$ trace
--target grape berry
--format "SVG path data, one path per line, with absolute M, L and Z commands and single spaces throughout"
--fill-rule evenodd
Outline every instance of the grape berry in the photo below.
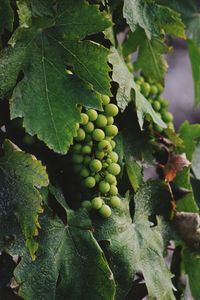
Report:
M 90 200 L 84 200 L 81 205 L 88 210 L 97 210 L 102 217 L 106 218 L 110 216 L 112 212 L 110 207 L 115 208 L 120 208 L 121 200 L 118 196 L 117 181 L 116 176 L 120 174 L 121 169 L 118 163 L 118 154 L 114 151 L 116 144 L 113 139 L 118 133 L 118 129 L 116 125 L 114 125 L 114 117 L 118 114 L 119 110 L 115 104 L 110 103 L 110 98 L 107 96 L 102 96 L 102 102 L 104 111 L 100 113 L 93 109 L 82 109 L 81 114 L 81 119 L 80 124 L 77 125 L 77 133 L 74 139 L 75 143 L 72 147 L 72 160 L 74 164 L 74 172 L 79 176 L 82 186 L 87 190 L 91 190 L 94 197 Z

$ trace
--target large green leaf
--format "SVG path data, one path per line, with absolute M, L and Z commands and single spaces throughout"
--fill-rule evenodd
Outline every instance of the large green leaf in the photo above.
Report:
M 115 285 L 114 280 L 103 253 L 97 242 L 94 238 L 90 229 L 85 226 L 85 220 L 89 221 L 87 213 L 83 211 L 74 212 L 67 209 L 67 225 L 63 224 L 61 220 L 54 216 L 50 212 L 43 215 L 41 219 L 42 228 L 39 243 L 40 245 L 36 261 L 32 262 L 27 254 L 24 256 L 15 271 L 15 277 L 20 286 L 19 295 L 24 299 L 45 299 L 52 300 L 56 299 L 61 300 L 67 299 L 71 300 L 86 299 L 97 300 L 102 299 L 114 299 L 115 291 Z
M 135 206 L 136 214 L 132 223 L 129 213 L 129 202 L 127 199 L 123 199 L 123 207 L 120 212 L 114 211 L 112 216 L 107 221 L 99 221 L 95 229 L 96 238 L 101 241 L 104 246 L 108 261 L 114 274 L 114 277 L 117 283 L 117 299 L 124 299 L 131 287 L 134 276 L 137 272 L 141 272 L 143 274 L 148 291 L 148 299 L 158 299 L 162 300 L 175 299 L 172 290 L 171 275 L 165 264 L 163 253 L 164 246 L 161 233 L 157 227 L 151 227 L 147 217 L 152 211 L 153 203 L 150 204 L 151 201 L 162 201 L 159 187 L 163 188 L 165 184 L 157 182 L 145 185 L 139 190 L 135 199 Z M 163 202 L 170 200 L 170 193 L 166 190 L 165 198 L 163 198 Z M 151 207 L 149 210 L 149 204 Z
M 89 40 L 81 41 L 86 36 L 103 30 L 111 25 L 111 22 L 106 14 L 100 12 L 98 6 L 90 5 L 82 0 L 76 1 L 67 0 L 69 1 L 58 1 L 57 6 L 53 6 L 56 10 L 53 17 L 44 18 L 31 18 L 27 11 L 30 6 L 25 6 L 27 16 L 23 22 L 24 17 L 22 7 L 20 6 L 21 27 L 17 29 L 10 42 L 13 48 L 3 52 L 0 63 L 3 61 L 4 68 L 0 76 L 4 79 L 0 84 L 1 95 L 3 95 L 15 85 L 19 71 L 23 71 L 24 77 L 17 85 L 14 91 L 11 101 L 11 118 L 20 117 L 24 117 L 24 126 L 31 135 L 35 134 L 51 148 L 60 153 L 66 153 L 76 132 L 76 125 L 80 120 L 80 114 L 77 108 L 78 104 L 101 109 L 100 93 L 110 95 L 110 79 L 108 73 L 110 69 L 107 63 L 108 50 L 102 46 Z M 68 66 L 73 69 L 73 75 L 66 74 L 65 67 Z M 7 70 L 5 66 L 9 66 Z
M 192 253 L 187 247 L 183 252 L 183 263 L 187 274 L 189 279 L 189 283 L 192 294 L 195 300 L 200 298 L 200 287 L 199 283 L 200 265 L 200 257 L 198 254 Z
M 143 128 L 144 120 L 145 116 L 150 115 L 155 123 L 156 123 L 160 126 L 165 128 L 166 126 L 165 124 L 153 109 L 150 103 L 144 97 L 140 92 L 138 88 L 133 79 L 133 76 L 128 69 L 123 59 L 119 54 L 117 50 L 113 48 L 109 56 L 109 60 L 113 67 L 113 74 L 112 76 L 113 80 L 119 84 L 119 87 L 117 93 L 117 97 L 116 95 L 118 105 L 121 109 L 123 111 L 126 107 L 133 99 L 133 90 L 135 93 L 135 102 L 137 115 L 139 123 L 141 129 Z
M 181 126 L 179 130 L 179 132 L 180 136 L 183 141 L 183 143 L 180 147 L 179 151 L 181 152 L 185 152 L 187 157 L 190 161 L 192 161 L 192 157 L 196 147 L 197 143 L 200 138 L 200 125 L 198 124 L 194 124 L 190 125 L 186 120 Z M 199 210 L 194 198 L 190 181 L 190 167 L 189 167 L 187 168 L 186 168 L 182 171 L 178 173 L 174 181 L 177 185 L 187 189 L 191 190 L 191 193 L 188 194 L 177 203 L 177 208 L 179 211 L 183 211 L 190 212 L 190 211 L 197 212 Z
M 13 27 L 14 17 L 14 13 L 10 4 L 10 1 L 8 0 L 1 0 L 0 3 L 0 36 L 4 31 L 4 29 L 7 29 L 8 31 L 12 31 Z
M 42 198 L 38 189 L 48 184 L 48 177 L 44 166 L 42 166 L 41 162 L 37 160 L 32 156 L 21 151 L 13 144 L 10 141 L 6 140 L 4 144 L 4 156 L 0 158 L 0 213 L 0 244 L 2 249 L 3 242 L 5 235 L 14 234 L 18 233 L 17 223 L 19 223 L 25 238 L 27 246 L 31 254 L 32 258 L 34 258 L 34 254 L 37 249 L 38 245 L 33 236 L 38 236 L 38 230 L 40 226 L 38 220 L 38 214 L 42 212 L 41 201 L 42 203 Z
M 180 18 L 178 13 L 168 7 L 157 4 L 155 1 L 146 1 L 134 0 L 128 1 L 130 0 L 125 0 L 124 3 L 123 13 L 133 33 L 136 29 L 138 25 L 139 26 L 144 29 L 145 33 L 149 40 L 153 36 L 157 36 L 161 34 L 163 29 L 164 29 L 166 33 L 172 34 L 181 37 L 185 37 L 184 26 Z

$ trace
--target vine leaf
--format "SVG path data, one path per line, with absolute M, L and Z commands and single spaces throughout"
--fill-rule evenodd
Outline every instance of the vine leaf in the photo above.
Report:
M 110 69 L 107 63 L 107 58 L 109 50 L 100 45 L 89 40 L 81 41 L 89 35 L 102 31 L 112 24 L 109 18 L 105 13 L 101 13 L 97 5 L 91 5 L 86 2 L 80 1 L 58 1 L 57 6 L 53 6 L 54 16 L 47 18 L 43 17 L 31 18 L 27 17 L 26 26 L 22 23 L 10 40 L 11 47 L 2 54 L 0 62 L 3 61 L 3 68 L 0 77 L 4 80 L 0 84 L 1 95 L 3 95 L 11 89 L 16 82 L 19 72 L 23 71 L 24 78 L 17 84 L 14 90 L 10 104 L 11 114 L 11 118 L 24 117 L 23 125 L 28 133 L 32 135 L 37 134 L 38 138 L 46 143 L 48 147 L 59 153 L 66 153 L 76 133 L 76 125 L 80 120 L 80 113 L 77 107 L 78 104 L 101 110 L 101 98 L 100 93 L 110 95 L 110 78 L 108 73 Z M 72 75 L 66 73 L 66 67 L 72 69 Z M 12 61 L 14 61 L 14 65 L 10 66 Z
M 175 178 L 177 173 L 183 170 L 184 167 L 189 167 L 191 164 L 189 160 L 187 160 L 185 153 L 180 154 L 171 156 L 169 160 L 166 165 L 165 164 L 163 171 L 164 169 L 164 177 L 166 181 L 171 182 Z
M 187 120 L 180 126 L 179 131 L 180 137 L 183 141 L 182 146 L 181 144 L 178 148 L 179 152 L 181 153 L 185 152 L 188 160 L 192 161 L 193 154 L 195 150 L 198 141 L 200 137 L 200 125 L 198 124 L 189 124 Z M 177 207 L 178 211 L 191 212 L 197 212 L 199 211 L 198 206 L 195 201 L 190 180 L 190 167 L 186 167 L 182 171 L 178 173 L 174 181 L 175 184 L 184 188 L 191 190 L 191 193 L 189 193 L 183 198 L 177 202 Z
M 189 53 L 192 70 L 194 85 L 195 96 L 196 104 L 200 103 L 200 67 L 199 69 L 200 63 L 200 46 L 198 47 L 196 43 L 192 40 L 188 39 L 187 42 Z
M 112 79 L 119 84 L 119 86 L 116 97 L 118 105 L 121 109 L 123 111 L 133 98 L 132 93 L 133 90 L 135 93 L 135 102 L 137 115 L 139 124 L 141 129 L 143 128 L 144 120 L 146 115 L 150 115 L 155 123 L 164 128 L 166 127 L 165 123 L 161 119 L 156 113 L 153 109 L 151 105 L 146 99 L 140 92 L 133 79 L 133 76 L 128 69 L 122 57 L 121 57 L 116 49 L 112 48 L 111 53 L 109 56 L 109 61 L 113 66 L 113 72 Z
M 41 218 L 42 229 L 40 236 L 38 254 L 37 258 L 33 263 L 28 255 L 23 256 L 22 260 L 15 270 L 15 276 L 16 280 L 20 285 L 19 295 L 24 299 L 40 299 L 42 298 L 51 300 L 58 299 L 82 299 L 114 299 L 115 291 L 115 285 L 113 276 L 104 256 L 103 252 L 91 232 L 90 228 L 85 227 L 85 221 L 89 218 L 85 210 L 74 212 L 66 208 L 68 224 L 64 225 L 60 219 L 52 216 L 52 212 L 47 211 Z
M 123 203 L 123 208 L 118 212 L 113 212 L 112 216 L 107 220 L 103 221 L 99 221 L 95 227 L 95 236 L 104 246 L 108 261 L 114 273 L 114 277 L 117 284 L 117 299 L 124 299 L 131 287 L 134 276 L 137 272 L 142 272 L 148 291 L 148 299 L 175 299 L 172 290 L 171 275 L 165 264 L 163 253 L 164 246 L 162 236 L 158 227 L 150 227 L 149 220 L 148 222 L 150 198 L 152 196 L 151 191 L 155 193 L 151 199 L 151 200 L 158 199 L 160 200 L 159 188 L 155 188 L 159 186 L 163 188 L 163 183 L 155 182 L 155 183 L 142 186 L 136 195 L 135 207 L 136 213 L 133 223 L 129 215 L 129 201 L 126 199 L 122 199 Z M 164 201 L 170 200 L 170 193 L 168 192 L 164 195 L 168 197 L 162 200 Z M 152 202 L 150 206 L 154 206 Z
M 160 36 L 163 32 L 163 28 L 166 33 L 175 35 L 181 38 L 185 38 L 184 25 L 180 18 L 180 14 L 166 6 L 157 4 L 155 1 L 144 1 L 136 0 L 128 1 L 130 0 L 125 0 L 124 3 L 123 13 L 133 33 L 139 25 L 144 30 L 146 35 L 149 40 L 154 36 Z
M 2 35 L 4 31 L 4 29 L 6 29 L 11 32 L 13 28 L 14 17 L 14 13 L 10 4 L 10 1 L 8 0 L 1 0 L 0 3 L 0 35 Z
M 44 186 L 48 186 L 48 178 L 45 167 L 31 155 L 23 152 L 8 140 L 6 140 L 4 144 L 4 156 L 0 158 L 0 179 L 1 183 L 0 188 L 0 205 L 1 209 L 0 216 L 0 233 L 1 244 L 5 234 L 9 232 L 13 233 L 13 223 L 17 220 L 20 225 L 26 241 L 26 245 L 29 250 L 32 257 L 34 260 L 38 244 L 33 238 L 38 235 L 38 230 L 40 227 L 38 219 L 38 214 L 42 212 L 43 210 L 41 205 L 42 199 L 39 189 Z

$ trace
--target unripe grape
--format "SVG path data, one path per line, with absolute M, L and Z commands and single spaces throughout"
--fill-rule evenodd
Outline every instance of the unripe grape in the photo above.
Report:
M 81 205 L 81 206 L 89 211 L 90 209 L 91 211 L 92 206 L 91 201 L 87 200 L 86 200 L 82 202 Z
M 110 188 L 110 192 L 109 190 L 110 195 L 115 196 L 118 194 L 118 189 L 115 185 L 111 185 Z
M 110 184 L 113 184 L 114 183 L 116 179 L 115 176 L 109 173 L 105 176 L 105 180 Z
M 108 163 L 104 161 L 103 162 L 102 164 L 103 168 L 107 168 L 108 167 Z
M 163 132 L 163 128 L 157 124 L 154 124 L 154 130 L 160 133 L 162 133 Z
M 80 177 L 81 177 L 85 178 L 89 176 L 90 174 L 89 170 L 87 168 L 83 167 L 80 171 Z
M 112 213 L 110 207 L 107 205 L 106 204 L 102 205 L 102 206 L 99 210 L 100 215 L 104 218 L 106 218 L 110 217 Z
M 85 154 L 90 154 L 92 152 L 92 148 L 90 146 L 86 145 L 85 144 L 82 148 L 82 153 Z
M 113 140 L 111 140 L 110 143 L 112 147 L 113 150 L 116 146 L 116 142 Z
M 153 107 L 155 111 L 159 111 L 161 109 L 161 105 L 159 101 L 154 101 L 152 104 Z
M 113 163 L 117 163 L 119 158 L 118 154 L 115 152 L 113 151 L 109 153 L 109 156 Z
M 118 130 L 117 126 L 113 125 L 109 125 L 105 127 L 105 131 L 106 135 L 110 137 L 111 136 L 116 136 L 118 134 Z
M 79 164 L 83 162 L 83 156 L 79 154 L 73 154 L 72 157 L 72 161 L 75 163 Z
M 164 88 L 163 87 L 160 83 L 157 83 L 156 86 L 157 86 L 158 92 L 159 94 L 163 93 Z
M 101 151 L 108 152 L 113 149 L 112 148 L 112 147 L 110 142 L 106 140 L 102 140 L 104 141 L 100 141 L 98 144 L 98 150 Z
M 107 125 L 112 125 L 114 122 L 114 118 L 111 116 L 107 116 Z
M 102 194 L 103 193 L 108 193 L 110 189 L 110 184 L 107 182 L 103 180 L 104 181 L 100 181 L 99 186 L 98 184 L 99 190 Z
M 152 105 L 154 102 L 155 101 L 151 98 L 148 98 L 149 103 Z
M 112 163 L 112 161 L 109 157 L 108 159 L 107 157 L 106 162 L 109 166 L 110 163 Z
M 158 90 L 156 86 L 154 85 L 153 84 L 150 88 L 150 94 L 152 95 L 156 95 L 158 92 Z
M 82 145 L 78 143 L 74 145 L 72 149 L 73 152 L 76 153 L 80 153 L 82 149 Z
M 160 97 L 159 100 L 162 108 L 168 108 L 168 101 L 162 97 Z
M 145 82 L 141 84 L 141 90 L 142 94 L 146 97 L 149 95 L 150 89 L 150 85 L 146 82 Z
M 85 138 L 85 131 L 81 128 L 80 127 L 77 131 L 77 136 L 75 138 L 76 141 L 83 141 Z
M 88 177 L 85 179 L 84 179 L 83 183 L 86 188 L 93 188 L 95 186 L 96 182 L 94 177 L 90 176 Z
M 105 154 L 103 151 L 96 150 L 95 155 L 96 158 L 102 160 L 104 158 Z
M 80 125 L 79 123 L 76 123 L 75 130 L 77 131 L 79 129 Z
M 89 156 L 85 156 L 83 162 L 84 165 L 88 165 L 91 161 L 91 157 Z
M 162 118 L 164 122 L 169 123 L 173 121 L 173 115 L 169 112 L 162 112 Z
M 174 126 L 172 122 L 169 122 L 167 126 L 169 126 L 167 127 L 171 129 L 174 130 Z
M 88 116 L 90 121 L 95 121 L 97 119 L 98 115 L 98 113 L 93 109 L 88 109 L 90 110 L 86 110 L 88 111 L 86 112 Z
M 112 198 L 111 196 L 110 203 L 111 207 L 115 208 L 119 208 L 121 205 L 121 199 L 119 197 L 115 196 L 113 196 Z
M 97 183 L 101 180 L 101 176 L 97 173 L 95 176 L 95 179 Z
M 113 117 L 117 115 L 119 111 L 118 107 L 114 104 L 107 104 L 105 107 L 105 111 L 106 115 L 111 116 Z
M 106 116 L 102 115 L 104 114 L 99 114 L 95 122 L 96 126 L 102 128 L 106 126 L 107 124 L 107 120 Z
M 81 118 L 80 124 L 85 125 L 88 123 L 89 119 L 88 115 L 86 113 L 82 113 L 80 114 Z
M 105 105 L 109 104 L 110 100 L 109 96 L 105 95 L 103 95 L 101 96 L 102 102 L 102 104 Z
M 91 140 L 87 142 L 87 145 L 91 147 L 93 146 L 93 141 Z
M 105 134 L 103 130 L 101 129 L 95 129 L 93 132 L 92 136 L 95 141 L 101 141 L 105 138 Z
M 109 173 L 110 173 L 116 176 L 117 175 L 119 174 L 121 170 L 120 165 L 115 163 L 111 163 L 108 167 L 107 169 Z
M 86 133 L 90 133 L 93 132 L 94 128 L 94 124 L 92 122 L 88 122 L 87 124 L 83 126 L 84 129 Z
M 90 162 L 90 167 L 91 171 L 95 172 L 99 172 L 102 168 L 102 164 L 100 160 L 95 159 Z
M 137 82 L 138 81 L 142 83 L 144 82 L 144 77 L 140 76 L 138 76 L 137 78 Z
M 91 202 L 92 206 L 93 209 L 97 210 L 101 208 L 103 204 L 103 202 L 102 198 L 98 197 L 94 197 L 96 198 L 93 198 Z

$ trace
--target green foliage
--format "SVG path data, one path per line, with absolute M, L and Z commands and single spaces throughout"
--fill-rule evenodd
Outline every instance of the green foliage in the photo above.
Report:
M 191 61 L 197 105 L 200 100 L 199 82 L 200 43 L 199 8 L 197 1 L 140 0 L 110 1 L 88 0 L 26 0 L 20 1 L 2 0 L 0 4 L 0 99 L 0 292 L 3 298 L 5 289 L 25 300 L 45 299 L 60 300 L 65 299 L 74 300 L 89 299 L 122 300 L 143 298 L 164 300 L 179 299 L 185 291 L 180 284 L 180 276 L 188 275 L 191 292 L 195 299 L 200 299 L 199 281 L 200 202 L 199 198 L 200 184 L 199 157 L 200 125 L 183 122 L 177 134 L 174 128 L 172 115 L 168 110 L 168 102 L 163 96 L 165 74 L 168 67 L 164 54 L 170 55 L 174 38 L 187 39 L 188 50 Z M 158 180 L 147 180 L 145 169 L 148 165 L 158 176 Z M 174 253 L 172 262 L 166 264 L 165 257 L 171 248 L 169 241 L 173 241 Z M 174 290 L 173 283 L 178 290 Z

